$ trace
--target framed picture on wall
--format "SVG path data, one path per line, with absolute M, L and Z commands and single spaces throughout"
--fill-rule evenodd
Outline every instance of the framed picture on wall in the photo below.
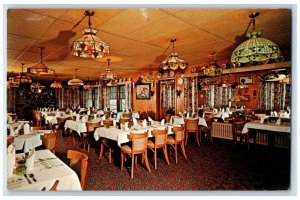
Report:
M 138 84 L 140 85 L 136 85 L 136 99 L 141 100 L 146 100 L 150 99 L 150 84 Z

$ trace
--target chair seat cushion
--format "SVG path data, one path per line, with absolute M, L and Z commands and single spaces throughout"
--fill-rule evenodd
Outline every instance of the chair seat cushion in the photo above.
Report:
M 174 137 L 172 136 L 168 136 L 167 139 L 167 143 L 170 144 L 175 144 L 176 142 Z
M 128 154 L 131 154 L 132 150 L 130 146 L 126 145 L 125 145 L 121 147 L 121 151 Z
M 148 148 L 154 148 L 154 142 L 152 140 L 148 140 L 147 145 Z

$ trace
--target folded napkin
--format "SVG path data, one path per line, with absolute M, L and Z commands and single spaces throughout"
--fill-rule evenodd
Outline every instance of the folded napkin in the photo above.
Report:
M 125 122 L 125 126 L 124 124 L 125 130 L 129 130 L 128 126 L 129 122 Z
M 73 111 L 71 109 L 69 113 L 70 113 L 70 116 L 73 116 Z
M 9 129 L 10 134 L 8 135 L 12 136 L 15 136 L 15 132 L 13 128 L 10 124 L 7 124 L 7 128 Z
M 214 113 L 218 113 L 218 111 L 215 107 L 213 110 Z
M 26 157 L 26 162 L 25 164 L 27 168 L 28 171 L 35 169 L 34 168 L 35 152 L 35 149 L 32 149 L 29 153 L 27 159 Z
M 148 116 L 148 121 L 152 122 L 151 123 L 152 126 L 154 124 L 154 122 L 150 116 Z
M 87 120 L 87 116 L 83 116 L 81 120 L 84 124 Z
M 279 118 L 276 122 L 277 125 L 281 125 L 281 119 Z
M 161 125 L 164 125 L 165 123 L 165 119 L 162 119 L 161 121 Z
M 13 175 L 13 172 L 15 164 L 16 157 L 15 154 L 16 148 L 15 150 L 14 144 L 13 146 L 12 144 L 8 146 L 7 151 L 7 176 L 9 177 Z
M 182 114 L 179 110 L 179 115 L 183 115 Z
M 275 116 L 274 115 L 273 111 L 271 111 L 270 114 L 271 117 Z
M 229 112 L 230 111 L 228 107 L 226 108 L 226 112 Z
M 97 117 L 97 115 L 96 114 L 93 115 L 94 117 L 95 120 Z
M 116 120 L 113 120 L 113 127 L 116 128 L 117 126 Z
M 8 123 L 11 123 L 12 121 L 12 117 L 10 116 L 8 116 Z
M 105 114 L 104 117 L 103 115 L 101 119 L 104 120 L 105 120 Z
M 147 127 L 147 123 L 146 119 L 144 119 L 142 124 L 143 128 L 146 128 Z
M 97 114 L 103 115 L 104 114 L 103 110 L 99 110 L 98 112 L 97 110 Z
M 73 113 L 73 116 L 77 116 L 75 115 L 77 114 L 75 110 Z
M 225 112 L 225 109 L 223 107 L 221 111 L 224 112 Z
M 278 114 L 275 110 L 273 114 L 274 114 L 274 117 L 278 117 Z
M 117 119 L 123 118 L 122 117 L 122 113 L 120 112 L 118 113 L 117 114 Z
M 80 119 L 80 114 L 76 114 L 76 121 L 79 121 Z
M 261 116 L 260 119 L 260 123 L 264 123 L 264 116 Z
M 137 121 L 133 116 L 132 118 L 133 122 L 133 126 L 136 126 L 137 125 Z
M 187 118 L 191 117 L 190 116 L 189 112 L 188 114 L 187 112 Z
M 27 122 L 26 125 L 25 123 L 23 127 L 24 133 L 25 135 L 30 134 L 30 126 Z
M 90 115 L 91 113 L 89 109 L 87 112 L 87 115 Z

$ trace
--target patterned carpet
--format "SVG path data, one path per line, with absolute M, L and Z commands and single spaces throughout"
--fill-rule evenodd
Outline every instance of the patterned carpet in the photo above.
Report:
M 158 159 L 157 170 L 154 170 L 153 155 L 151 151 L 147 151 L 150 161 L 151 173 L 149 173 L 144 166 L 139 163 L 137 168 L 134 172 L 134 179 L 130 179 L 130 168 L 125 168 L 120 172 L 120 153 L 117 146 L 113 156 L 113 163 L 109 164 L 107 158 L 98 159 L 99 148 L 97 143 L 91 150 L 89 154 L 89 161 L 86 185 L 86 190 L 107 191 L 114 191 L 118 190 L 123 191 L 204 191 L 229 190 L 234 191 L 257 190 L 285 190 L 289 188 L 290 176 L 290 155 L 286 150 L 277 148 L 270 149 L 263 146 L 257 146 L 256 150 L 253 148 L 248 153 L 244 145 L 239 144 L 234 147 L 232 141 L 216 139 L 212 142 L 203 140 L 199 148 L 192 139 L 186 149 L 188 160 L 184 159 L 183 155 L 179 152 L 179 162 L 175 164 L 174 153 L 169 154 L 170 163 L 169 167 L 163 157 L 163 152 L 159 152 Z M 70 136 L 58 139 L 56 154 L 61 160 L 66 161 L 66 153 L 68 149 L 73 149 L 88 153 L 78 146 L 80 145 L 79 139 L 74 147 Z

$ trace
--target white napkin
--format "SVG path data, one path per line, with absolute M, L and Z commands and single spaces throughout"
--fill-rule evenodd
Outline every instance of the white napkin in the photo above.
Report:
M 128 126 L 129 122 L 125 122 L 125 130 L 129 130 Z
M 288 114 L 286 110 L 283 114 L 284 117 L 288 117 Z
M 274 117 L 278 117 L 278 114 L 275 110 L 273 114 L 274 114 Z
M 113 120 L 113 126 L 115 129 L 117 125 L 116 120 Z
M 151 123 L 152 126 L 154 124 L 154 122 L 150 116 L 148 116 L 148 121 L 152 122 Z
M 11 136 L 15 136 L 15 133 L 13 127 L 9 124 L 7 124 L 7 128 L 9 129 L 10 133 L 9 135 Z
M 73 116 L 73 112 L 74 111 L 70 110 L 70 116 Z
M 129 113 L 129 111 L 130 110 L 126 109 L 126 113 Z
M 222 112 L 225 112 L 224 108 L 222 108 Z
M 279 118 L 276 122 L 277 125 L 281 125 L 281 118 Z
M 93 115 L 94 117 L 95 120 L 97 117 L 97 115 L 96 114 Z
M 133 122 L 133 126 L 136 126 L 137 125 L 137 121 L 133 116 L 132 118 Z
M 161 121 L 161 125 L 164 125 L 165 123 L 165 119 L 162 119 Z
M 264 116 L 261 116 L 260 119 L 260 123 L 264 123 Z
M 77 114 L 75 110 L 73 113 L 73 116 L 77 116 L 75 115 Z
M 226 111 L 227 112 L 229 112 L 229 108 L 227 106 Z
M 271 111 L 270 114 L 271 117 L 275 116 L 274 115 L 273 111 Z
M 122 118 L 122 113 L 120 112 L 118 113 L 117 114 L 117 119 L 120 120 L 118 119 Z
M 25 135 L 30 134 L 30 125 L 27 123 L 26 123 L 23 128 L 24 132 Z
M 90 115 L 90 110 L 88 110 L 87 113 L 87 115 Z
M 10 116 L 8 116 L 8 122 L 11 123 L 12 121 L 12 117 Z
M 203 109 L 203 105 L 202 106 L 201 104 L 200 109 Z
M 142 124 L 143 128 L 146 128 L 147 127 L 147 123 L 146 119 L 144 119 Z
M 26 162 L 25 164 L 27 168 L 28 171 L 35 169 L 34 168 L 35 152 L 35 149 L 32 149 L 29 153 L 27 159 L 26 157 Z
M 98 112 L 97 110 L 97 114 L 102 115 L 104 114 L 103 110 L 99 110 Z
M 182 114 L 179 110 L 179 115 L 183 115 Z
M 79 121 L 80 119 L 80 114 L 76 114 L 76 121 Z
M 105 116 L 106 115 L 102 116 L 102 120 L 105 120 Z
M 215 114 L 219 112 L 218 111 L 215 107 L 213 110 Z
M 14 144 L 13 146 L 12 144 L 8 146 L 7 151 L 7 176 L 9 177 L 13 175 L 13 172 L 15 164 L 16 157 L 15 154 L 15 149 Z
M 190 116 L 189 112 L 188 114 L 187 112 L 187 118 L 191 117 Z
M 87 116 L 83 116 L 81 120 L 84 124 L 87 120 Z

